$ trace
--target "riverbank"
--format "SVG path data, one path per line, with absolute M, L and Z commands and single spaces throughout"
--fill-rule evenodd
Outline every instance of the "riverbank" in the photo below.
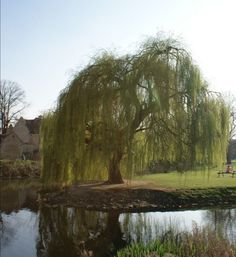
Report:
M 121 185 L 107 185 L 100 182 L 76 185 L 63 189 L 49 192 L 41 191 L 41 202 L 42 204 L 55 207 L 59 205 L 74 207 L 77 207 L 89 210 L 105 211 L 132 212 L 161 211 L 191 209 L 210 207 L 236 205 L 236 187 L 195 188 L 191 189 L 159 189 L 150 183 L 138 181 L 134 181 Z
M 16 179 L 27 178 L 35 178 L 40 176 L 40 169 L 41 169 L 39 161 L 21 160 L 0 160 L 0 178 L 6 179 L 11 178 L 11 179 L 18 178 Z

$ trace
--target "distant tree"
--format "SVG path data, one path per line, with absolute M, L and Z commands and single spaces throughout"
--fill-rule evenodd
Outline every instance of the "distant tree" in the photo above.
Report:
M 233 139 L 235 139 L 236 135 L 236 100 L 234 96 L 230 94 L 229 94 L 225 96 L 225 99 L 227 99 L 227 103 L 229 107 L 230 113 L 229 133 L 228 144 L 227 152 L 226 155 L 227 163 L 231 163 L 232 153 L 232 144 L 231 144 Z
M 131 177 L 133 171 L 142 169 L 152 160 L 170 160 L 179 164 L 179 169 L 183 168 L 187 162 L 191 165 L 197 164 L 214 165 L 222 161 L 225 157 L 229 129 L 229 111 L 222 97 L 208 90 L 208 85 L 202 77 L 199 69 L 193 62 L 190 55 L 179 43 L 172 39 L 150 38 L 135 54 L 118 57 L 110 53 L 105 53 L 93 60 L 90 64 L 77 74 L 71 83 L 59 96 L 56 110 L 44 117 L 41 131 L 43 168 L 42 174 L 43 180 L 47 183 L 53 182 L 64 183 L 79 179 L 89 179 L 108 178 L 108 183 L 123 183 L 122 176 Z
M 14 123 L 19 117 L 23 110 L 28 106 L 25 101 L 25 93 L 17 83 L 12 81 L 6 80 L 1 80 L 0 85 L 0 133 L 5 134 L 10 124 Z

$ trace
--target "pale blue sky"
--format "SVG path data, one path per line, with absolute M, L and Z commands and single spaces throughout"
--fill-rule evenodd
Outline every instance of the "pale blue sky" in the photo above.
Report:
M 192 54 L 193 58 L 200 67 L 205 77 L 211 85 L 211 90 L 224 91 L 231 91 L 236 97 L 236 67 L 235 63 L 236 57 L 235 47 L 236 43 L 236 0 L 230 0 L 1 0 L 1 78 L 15 81 L 19 83 L 25 91 L 30 106 L 24 114 L 25 118 L 33 118 L 54 105 L 60 90 L 64 88 L 75 71 L 80 69 L 88 62 L 91 57 L 101 49 L 116 49 L 117 53 L 126 53 L 134 49 L 148 36 L 154 36 L 159 31 L 163 31 L 181 38 Z

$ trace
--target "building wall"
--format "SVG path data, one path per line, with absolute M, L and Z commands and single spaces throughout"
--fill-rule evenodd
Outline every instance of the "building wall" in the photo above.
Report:
M 36 146 L 38 148 L 39 148 L 39 144 L 40 143 L 39 139 L 40 141 L 39 134 L 31 134 L 29 137 L 29 143 Z
M 0 145 L 0 159 L 21 159 L 23 158 L 28 159 L 39 160 L 40 159 L 39 150 L 39 134 L 30 134 L 29 131 L 28 127 L 26 125 L 26 121 L 22 118 L 20 118 L 18 122 L 16 124 L 14 128 L 9 128 L 8 133 L 9 134 L 2 138 Z
M 19 121 L 18 121 L 13 129 L 14 131 L 22 141 L 22 142 L 27 143 L 29 142 L 30 138 L 29 130 L 28 129 L 25 124 L 25 120 L 22 118 L 20 118 Z
M 21 143 L 18 137 L 13 133 L 12 133 L 5 137 L 1 144 L 0 151 L 0 158 L 3 159 L 8 159 L 12 160 L 17 159 L 21 159 L 22 151 L 21 147 Z

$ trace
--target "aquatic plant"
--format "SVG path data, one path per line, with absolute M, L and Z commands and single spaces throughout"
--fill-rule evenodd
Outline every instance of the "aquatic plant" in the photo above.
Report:
M 193 228 L 192 232 L 186 232 L 176 233 L 170 230 L 163 235 L 159 238 L 146 244 L 141 243 L 133 244 L 117 252 L 117 257 L 125 257 L 129 256 L 136 257 L 163 257 L 167 256 L 180 257 L 223 257 L 221 256 L 236 257 L 236 248 L 232 245 L 228 239 L 216 233 L 208 228 L 200 228 L 195 224 Z

